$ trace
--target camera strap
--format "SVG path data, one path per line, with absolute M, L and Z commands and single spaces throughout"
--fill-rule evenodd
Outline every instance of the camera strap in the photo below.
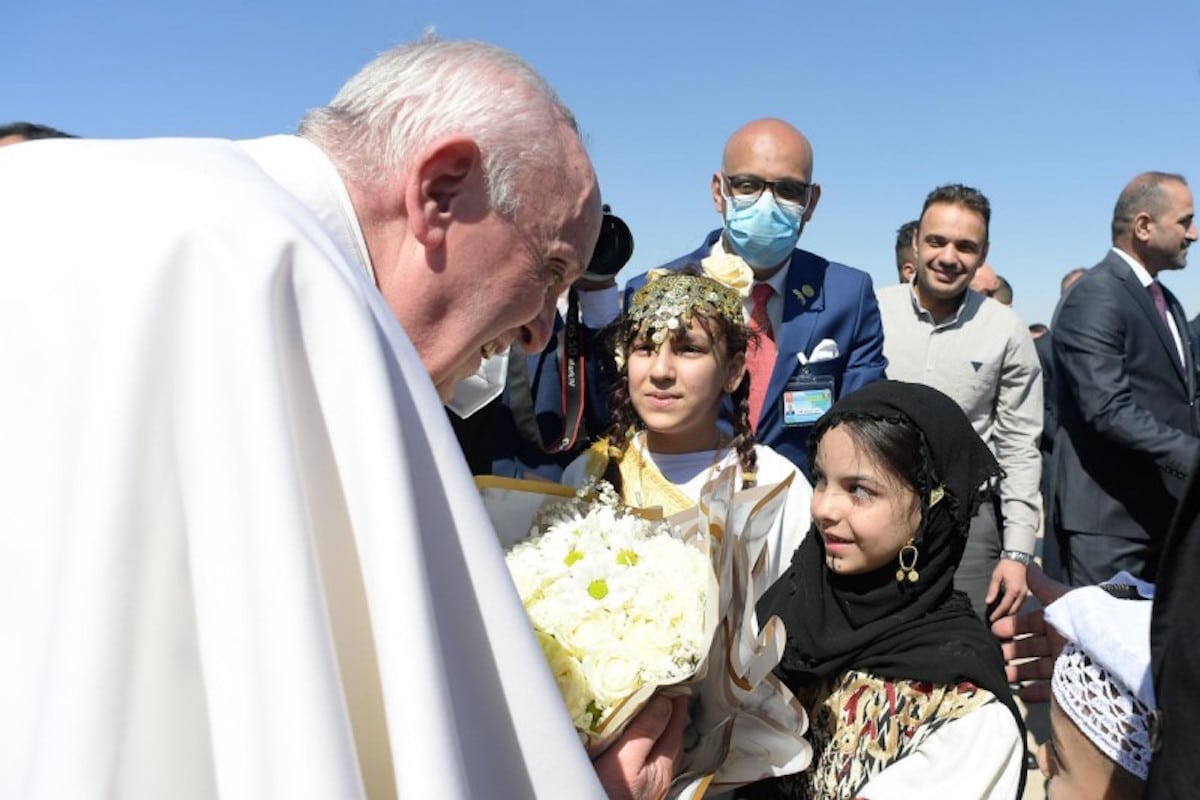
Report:
M 535 445 L 548 455 L 572 450 L 583 426 L 586 380 L 583 334 L 576 290 L 571 289 L 568 295 L 568 307 L 564 326 L 559 333 L 557 351 L 561 389 L 562 430 L 557 440 L 548 445 L 544 443 L 537 423 L 532 390 L 530 386 L 527 359 L 519 356 L 510 358 L 508 371 L 509 403 L 514 423 L 523 439 Z

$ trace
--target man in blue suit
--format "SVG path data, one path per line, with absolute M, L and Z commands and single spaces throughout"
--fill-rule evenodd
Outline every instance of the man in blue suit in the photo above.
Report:
M 795 247 L 798 237 L 815 210 L 821 194 L 820 185 L 812 182 L 813 150 L 805 136 L 790 124 L 778 119 L 760 119 L 742 126 L 725 145 L 721 170 L 712 175 L 711 194 L 724 226 L 709 233 L 698 249 L 664 266 L 668 271 L 699 263 L 711 256 L 737 255 L 753 269 L 754 285 L 746 304 L 751 328 L 759 333 L 759 357 L 750 352 L 751 418 L 758 440 L 789 458 L 810 478 L 806 443 L 813 423 L 835 400 L 884 375 L 883 334 L 871 280 L 866 273 Z M 626 301 L 645 281 L 644 274 L 626 283 Z

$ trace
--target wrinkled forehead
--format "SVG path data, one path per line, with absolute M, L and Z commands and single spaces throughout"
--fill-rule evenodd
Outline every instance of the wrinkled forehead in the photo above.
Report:
M 590 161 L 578 142 L 564 147 L 564 158 L 559 162 L 527 178 L 528 185 L 517 217 L 540 249 L 567 248 L 581 264 L 581 271 L 590 259 L 599 237 L 603 216 L 598 183 Z

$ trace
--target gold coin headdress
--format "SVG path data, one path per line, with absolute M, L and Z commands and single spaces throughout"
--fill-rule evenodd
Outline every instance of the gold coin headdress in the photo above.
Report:
M 647 335 L 656 346 L 681 327 L 689 327 L 697 311 L 720 314 L 735 325 L 744 325 L 743 301 L 736 291 L 712 278 L 687 274 L 652 271 L 646 284 L 636 291 L 626 315 L 633 322 L 641 335 Z

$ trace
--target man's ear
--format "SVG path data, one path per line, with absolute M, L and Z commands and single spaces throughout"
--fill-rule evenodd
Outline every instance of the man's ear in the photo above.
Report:
M 481 155 L 475 142 L 469 138 L 457 136 L 435 142 L 423 151 L 415 162 L 405 189 L 405 204 L 410 227 L 417 239 L 428 248 L 439 248 L 445 241 L 446 230 L 452 220 L 472 211 L 471 206 L 479 200 L 474 191 L 475 186 L 483 188 Z
M 803 219 L 806 224 L 810 220 L 818 204 L 821 194 L 821 188 L 820 184 L 813 183 L 810 188 L 810 197 Z
M 1150 239 L 1150 227 L 1154 222 L 1153 217 L 1148 213 L 1143 211 L 1135 214 L 1131 228 L 1133 238 L 1144 243 Z
M 722 195 L 721 188 L 722 174 L 714 171 L 711 184 L 711 191 L 714 203 L 714 207 L 718 213 L 724 215 L 724 199 Z

